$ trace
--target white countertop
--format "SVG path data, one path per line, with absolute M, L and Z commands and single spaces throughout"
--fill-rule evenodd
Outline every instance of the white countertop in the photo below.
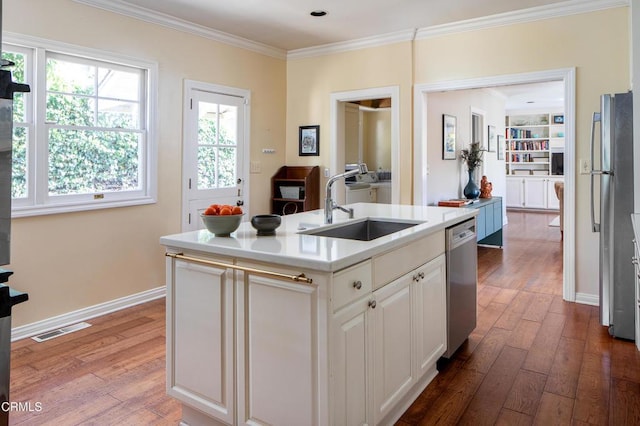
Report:
M 366 203 L 357 203 L 348 206 L 354 208 L 354 217 L 351 221 L 367 218 L 393 219 L 424 222 L 417 225 L 398 232 L 369 241 L 360 241 L 300 234 L 302 228 L 309 229 L 324 225 L 324 209 L 284 216 L 275 236 L 258 236 L 248 220 L 242 223 L 239 228 L 228 237 L 216 237 L 205 229 L 160 237 L 160 242 L 171 251 L 189 250 L 279 264 L 320 271 L 336 271 L 430 234 L 471 218 L 479 213 L 476 209 Z M 346 213 L 335 209 L 333 226 L 350 222 Z

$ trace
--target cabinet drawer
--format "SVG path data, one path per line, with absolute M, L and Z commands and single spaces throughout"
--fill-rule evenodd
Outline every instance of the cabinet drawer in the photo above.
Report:
M 338 272 L 334 274 L 332 289 L 333 309 L 334 311 L 351 302 L 371 292 L 372 288 L 372 262 L 368 260 Z
M 374 290 L 379 288 L 410 271 L 444 253 L 445 249 L 445 231 L 442 230 L 411 243 L 403 247 L 387 253 L 377 256 L 373 260 L 373 270 Z

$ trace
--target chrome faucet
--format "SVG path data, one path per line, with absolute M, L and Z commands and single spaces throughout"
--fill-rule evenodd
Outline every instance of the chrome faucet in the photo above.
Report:
M 333 183 L 339 179 L 346 178 L 360 174 L 368 174 L 368 169 L 366 163 L 360 163 L 357 168 L 331 177 L 327 182 L 326 187 L 325 210 L 325 224 L 331 224 L 333 221 L 333 210 L 338 209 L 349 214 L 349 219 L 353 218 L 354 212 L 352 208 L 346 208 L 338 205 L 331 197 L 331 191 Z

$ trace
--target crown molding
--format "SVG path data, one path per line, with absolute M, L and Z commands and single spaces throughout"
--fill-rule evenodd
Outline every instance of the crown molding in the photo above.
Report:
M 200 25 L 165 14 L 125 3 L 120 0 L 72 0 L 79 3 L 120 14 L 163 26 L 262 54 L 279 59 L 296 59 L 327 55 L 396 43 L 423 39 L 464 32 L 547 19 L 608 9 L 618 7 L 628 7 L 631 0 L 573 0 L 467 20 L 417 29 L 409 29 L 375 36 L 287 51 Z
M 416 34 L 416 40 L 424 39 L 457 33 L 491 28 L 495 27 L 535 21 L 602 10 L 611 8 L 629 6 L 631 0 L 569 0 L 569 1 L 515 11 L 466 20 L 452 23 L 427 27 L 419 29 Z
M 279 59 L 286 59 L 286 51 L 261 43 L 250 40 L 227 33 L 209 28 L 159 12 L 154 11 L 141 7 L 127 4 L 119 0 L 72 0 L 78 3 L 116 13 L 166 27 L 206 38 L 226 44 L 255 52 Z
M 287 59 L 295 59 L 319 56 L 379 46 L 401 42 L 410 41 L 414 39 L 416 32 L 414 28 L 400 31 L 342 42 L 332 43 L 313 47 L 291 50 L 287 54 Z

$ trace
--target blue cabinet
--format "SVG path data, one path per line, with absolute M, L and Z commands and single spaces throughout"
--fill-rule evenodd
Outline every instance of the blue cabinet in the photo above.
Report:
M 477 228 L 477 234 L 478 244 L 503 247 L 503 236 L 502 234 L 503 220 L 502 197 L 494 197 L 487 199 L 479 199 L 479 201 L 464 207 L 480 210 L 476 218 Z

